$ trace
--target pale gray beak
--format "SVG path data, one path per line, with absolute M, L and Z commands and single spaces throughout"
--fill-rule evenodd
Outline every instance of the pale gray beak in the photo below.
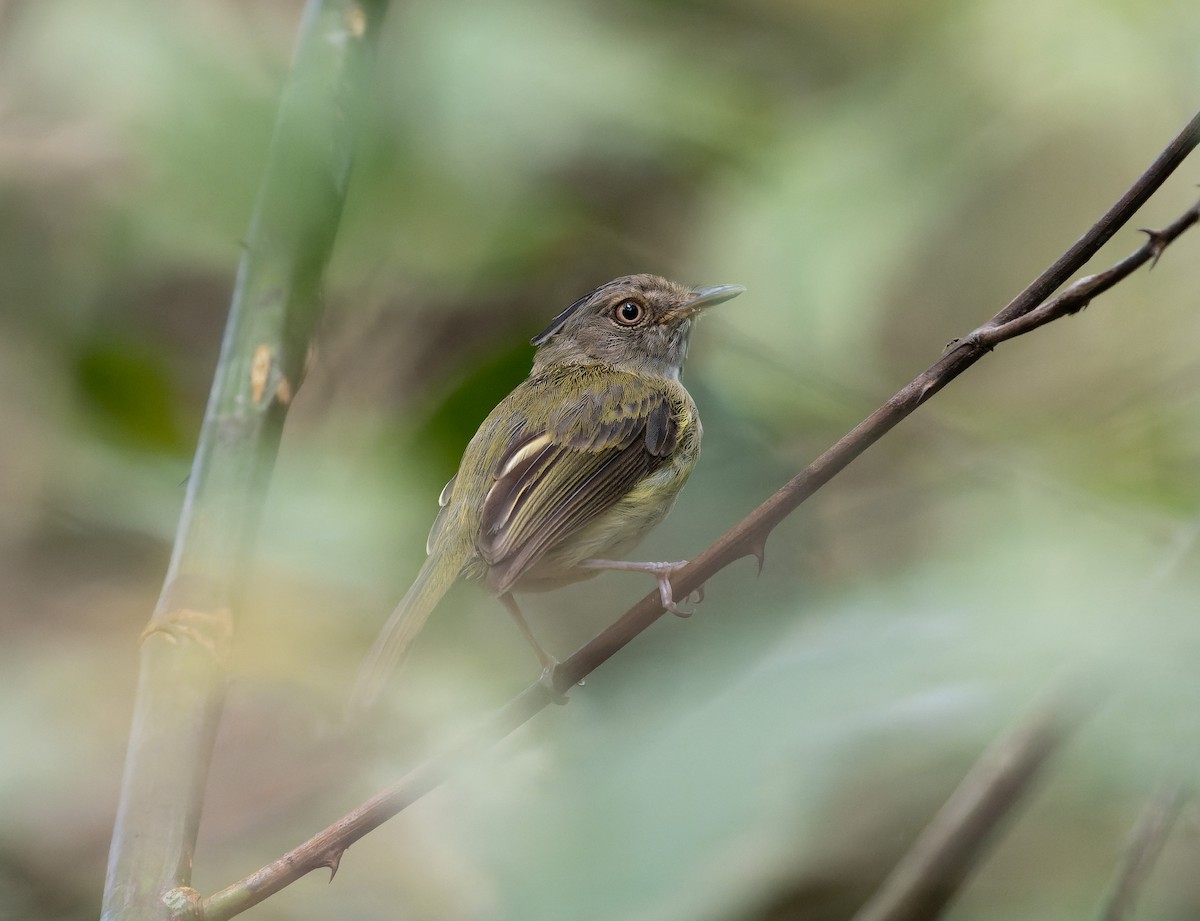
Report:
M 695 288 L 689 293 L 693 296 L 681 306 L 692 313 L 732 299 L 745 292 L 746 288 L 740 285 L 717 285 Z

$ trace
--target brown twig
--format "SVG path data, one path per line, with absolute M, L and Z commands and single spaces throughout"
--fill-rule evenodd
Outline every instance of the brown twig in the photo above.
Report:
M 162 594 L 142 638 L 138 684 L 117 816 L 110 851 L 102 911 L 105 921 L 194 917 L 200 897 L 189 886 L 207 773 L 222 707 L 233 616 L 287 411 L 302 378 L 306 354 L 320 314 L 320 281 L 333 246 L 348 183 L 368 48 L 379 31 L 386 0 L 310 0 L 290 74 L 280 105 L 266 168 L 243 253 L 220 354 Z
M 1200 219 L 1200 200 L 1163 230 L 1142 230 L 1148 237 L 1142 247 L 1105 271 L 1078 279 L 1059 294 L 1032 310 L 1007 321 L 999 322 L 995 320 L 976 330 L 963 339 L 951 344 L 950 348 L 967 347 L 990 350 L 1000 343 L 1024 334 L 1053 321 L 1083 310 L 1097 296 L 1109 290 L 1146 263 L 1156 264 L 1166 247 Z
M 225 921 L 262 901 L 313 870 L 324 867 L 335 875 L 343 853 L 348 847 L 444 781 L 465 757 L 501 739 L 529 720 L 547 705 L 548 700 L 544 686 L 535 684 L 521 692 L 474 731 L 428 760 L 309 840 L 270 864 L 203 901 L 202 914 L 203 921 Z
M 923 403 L 975 363 L 997 343 L 1081 309 L 1083 302 L 1053 314 L 1037 314 L 1040 321 L 1024 329 L 1017 320 L 1030 313 L 1098 250 L 1136 211 L 1200 142 L 1200 117 L 1198 113 L 1136 182 L 1081 239 L 984 326 L 951 346 L 938 360 L 689 563 L 672 580 L 675 597 L 686 597 L 728 564 L 745 556 L 756 556 L 761 569 L 766 538 L 777 525 L 811 495 Z M 477 731 L 482 742 L 460 745 L 424 765 L 283 857 L 203 902 L 205 921 L 223 921 L 319 867 L 336 867 L 344 850 L 372 829 L 387 820 L 446 776 L 464 751 L 506 735 L 590 674 L 665 613 L 657 590 L 630 608 L 624 615 L 562 662 L 553 674 L 551 689 L 533 684 L 501 709 Z M 1195 220 L 1195 208 L 1165 231 L 1150 235 L 1156 254 Z M 1110 287 L 1147 259 L 1136 253 L 1128 258 L 1141 261 L 1128 267 L 1128 259 L 1102 275 L 1108 278 L 1106 286 L 1090 289 L 1089 298 Z M 1041 739 L 1048 755 L 1052 740 Z
M 981 757 L 868 903 L 855 915 L 853 921 L 913 921 L 936 918 L 953 897 L 1001 823 L 1028 792 L 1048 759 L 1057 750 L 1071 723 L 1056 709 L 1040 714 L 991 746 Z
M 1139 818 L 1099 916 L 1100 921 L 1121 921 L 1132 906 L 1137 893 L 1145 881 L 1164 846 L 1188 792 L 1182 785 L 1170 785 L 1158 793 L 1145 808 Z

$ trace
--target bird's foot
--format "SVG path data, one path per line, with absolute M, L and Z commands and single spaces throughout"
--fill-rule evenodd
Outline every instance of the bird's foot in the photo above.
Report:
M 658 584 L 661 603 L 665 610 L 679 617 L 684 618 L 690 617 L 695 611 L 682 609 L 675 600 L 670 579 L 673 575 L 688 564 L 687 559 L 682 561 L 647 564 L 651 573 L 655 575 Z M 704 590 L 702 585 L 696 592 L 698 603 L 702 602 L 704 595 Z M 690 596 L 682 600 L 686 602 Z
M 683 609 L 675 599 L 670 579 L 676 573 L 689 564 L 687 560 L 671 562 L 645 562 L 592 559 L 583 561 L 580 565 L 587 568 L 645 572 L 655 576 L 658 585 L 660 600 L 663 608 L 676 616 L 683 618 L 690 617 L 693 611 Z M 705 587 L 701 586 L 695 591 L 697 604 L 703 601 Z

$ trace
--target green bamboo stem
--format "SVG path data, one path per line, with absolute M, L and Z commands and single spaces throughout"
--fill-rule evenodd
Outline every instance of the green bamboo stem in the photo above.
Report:
M 320 283 L 332 249 L 348 185 L 368 60 L 387 4 L 385 0 L 310 0 L 304 15 L 291 72 L 280 103 L 265 172 L 246 239 L 221 350 L 162 593 L 142 639 L 138 683 L 124 775 L 110 852 L 102 912 L 104 920 L 194 917 L 197 903 L 190 896 L 191 869 L 208 768 L 223 702 L 234 616 L 288 408 L 302 380 L 305 361 L 321 312 Z

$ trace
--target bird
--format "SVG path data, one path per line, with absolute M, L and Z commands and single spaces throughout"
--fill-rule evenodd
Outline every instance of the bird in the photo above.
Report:
M 512 593 L 550 590 L 614 569 L 647 572 L 656 578 L 663 609 L 685 616 L 673 596 L 669 577 L 687 562 L 638 562 L 621 559 L 669 513 L 696 463 L 703 433 L 696 405 L 680 379 L 696 318 L 702 311 L 744 293 L 742 285 L 688 286 L 651 274 L 633 274 L 604 283 L 564 308 L 530 344 L 536 347 L 530 375 L 492 410 L 465 449 L 458 470 L 438 496 L 439 510 L 428 537 L 426 561 L 369 650 L 351 694 L 351 713 L 369 710 L 449 587 L 461 579 L 479 583 L 502 602 L 538 656 L 545 680 L 557 662 L 539 646 Z

